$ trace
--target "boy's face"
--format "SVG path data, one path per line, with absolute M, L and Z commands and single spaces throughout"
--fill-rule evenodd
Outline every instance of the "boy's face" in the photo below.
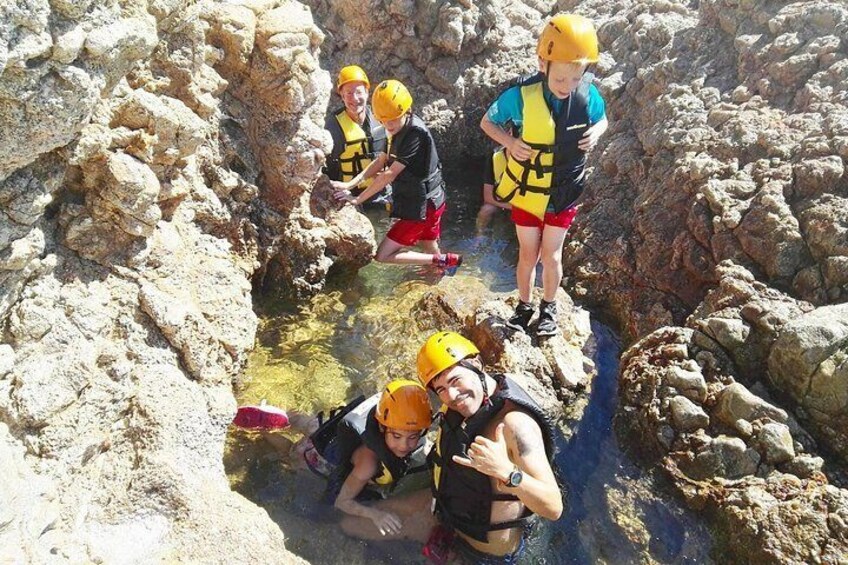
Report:
M 405 124 L 409 114 L 405 114 L 400 117 L 393 120 L 389 120 L 383 123 L 386 131 L 389 135 L 395 135 L 402 129 Z
M 426 430 L 412 431 L 399 430 L 392 428 L 387 428 L 384 434 L 386 446 L 396 456 L 400 458 L 404 458 L 414 451 L 417 447 L 422 434 Z
M 557 99 L 566 99 L 570 94 L 579 84 L 586 69 L 586 65 L 578 63 L 556 62 L 549 63 L 539 58 L 539 67 L 541 72 L 546 74 L 547 82 L 548 87 Z
M 368 90 L 363 82 L 355 81 L 344 84 L 339 90 L 339 94 L 342 99 L 347 111 L 352 114 L 359 114 L 364 113 L 368 99 Z

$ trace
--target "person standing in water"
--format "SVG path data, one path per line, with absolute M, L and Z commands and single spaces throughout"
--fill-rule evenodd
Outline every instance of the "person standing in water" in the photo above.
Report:
M 483 172 L 482 203 L 476 218 L 476 222 L 477 236 L 481 236 L 483 231 L 488 225 L 495 214 L 500 210 L 511 210 L 511 205 L 497 200 L 494 195 L 495 188 L 499 183 L 505 170 L 507 161 L 507 157 L 505 148 L 499 147 L 491 153 L 487 159 Z
M 441 233 L 441 219 L 446 207 L 445 183 L 442 177 L 442 168 L 434 140 L 423 120 L 412 112 L 413 99 L 407 88 L 398 80 L 385 80 L 376 89 L 372 101 L 373 113 L 386 129 L 389 137 L 389 149 L 387 153 L 380 154 L 367 168 L 350 181 L 333 183 L 336 198 L 358 205 L 391 183 L 393 187 L 391 216 L 397 219 L 379 245 L 375 259 L 380 262 L 417 265 L 435 265 L 442 268 L 454 270 L 462 264 L 462 255 L 441 252 L 438 241 Z M 373 179 L 370 185 L 357 197 L 350 191 L 368 179 Z M 420 244 L 423 252 L 408 249 Z
M 331 134 L 333 141 L 333 149 L 327 157 L 325 172 L 332 181 L 349 181 L 365 170 L 378 155 L 385 152 L 387 147 L 387 138 L 385 130 L 372 113 L 368 105 L 370 82 L 364 70 L 357 65 L 349 65 L 341 69 L 337 78 L 337 92 L 343 103 L 343 107 L 338 109 L 327 119 L 325 127 Z M 389 185 L 363 204 L 372 203 L 384 208 L 391 200 L 391 189 Z M 357 191 L 357 195 L 369 184 L 366 180 Z
M 505 90 L 492 104 L 482 118 L 481 127 L 488 136 L 507 149 L 508 159 L 505 173 L 496 190 L 497 198 L 512 205 L 511 217 L 519 240 L 519 258 L 516 275 L 520 303 L 506 325 L 517 331 L 528 331 L 535 310 L 531 302 L 537 263 L 542 262 L 543 298 L 540 305 L 536 332 L 540 337 L 558 334 L 555 296 L 562 279 L 562 252 L 566 234 L 577 213 L 579 199 L 584 190 L 586 153 L 593 149 L 608 126 L 603 99 L 592 81 L 592 75 L 586 72 L 588 65 L 598 61 L 599 55 L 596 31 L 590 19 L 574 14 L 557 14 L 546 24 L 537 43 L 538 73 Z M 514 137 L 505 129 L 509 123 L 519 128 L 520 136 Z
M 470 565 L 515 563 L 525 552 L 530 529 L 536 517 L 556 521 L 563 512 L 562 494 L 552 467 L 554 452 L 553 429 L 548 417 L 531 396 L 508 376 L 488 373 L 484 370 L 476 344 L 454 332 L 442 331 L 429 336 L 417 355 L 418 380 L 438 397 L 442 404 L 438 435 L 430 455 L 433 464 L 431 492 L 422 491 L 379 502 L 376 506 L 403 516 L 401 531 L 387 535 L 365 524 L 343 519 L 342 528 L 349 535 L 366 539 L 413 539 L 425 544 L 422 552 L 434 563 L 458 562 Z

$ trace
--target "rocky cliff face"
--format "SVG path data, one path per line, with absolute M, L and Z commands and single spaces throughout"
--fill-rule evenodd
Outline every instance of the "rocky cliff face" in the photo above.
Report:
M 396 78 L 409 85 L 414 99 L 414 111 L 426 119 L 440 146 L 440 156 L 449 163 L 455 163 L 465 156 L 484 156 L 491 144 L 483 138 L 479 125 L 483 112 L 502 86 L 519 74 L 536 71 L 532 56 L 537 30 L 543 25 L 545 16 L 555 7 L 554 1 L 526 2 L 452 0 L 390 1 L 364 9 L 361 3 L 353 1 L 307 0 L 328 35 L 321 55 L 325 68 L 334 70 L 356 61 L 366 69 L 373 83 L 389 78 Z
M 717 282 L 716 264 L 729 259 L 751 271 L 758 280 L 817 306 L 846 300 L 845 240 L 846 142 L 845 70 L 848 63 L 844 41 L 848 12 L 841 2 L 727 2 L 718 0 L 694 3 L 582 3 L 602 23 L 599 31 L 606 55 L 602 82 L 613 124 L 597 157 L 591 192 L 567 253 L 567 271 L 578 292 L 617 311 L 631 337 L 671 322 L 680 323 Z
M 75 562 L 297 560 L 286 552 L 281 532 L 266 514 L 230 491 L 222 465 L 223 436 L 234 410 L 232 380 L 242 368 L 257 331 L 251 301 L 251 276 L 268 265 L 277 265 L 275 282 L 296 294 L 316 292 L 338 253 L 354 265 L 367 259 L 374 243 L 370 226 L 351 211 L 339 213 L 309 199 L 318 161 L 306 148 L 320 149 L 325 141 L 318 125 L 328 79 L 314 61 L 322 37 L 302 5 L 266 1 L 222 8 L 211 2 L 50 2 L 37 0 L 0 6 L 0 236 L 2 345 L 0 351 L 0 468 L 5 479 L 0 490 L 4 526 L 0 532 L 0 560 L 43 562 L 59 559 Z M 279 8 L 299 10 L 297 20 L 281 18 Z M 258 100 L 246 111 L 240 101 L 253 96 Z M 344 214 L 352 230 L 335 227 Z
M 722 287 L 709 295 L 710 305 L 722 304 L 722 310 L 710 312 L 708 306 L 690 319 L 688 328 L 660 328 L 635 344 L 623 355 L 620 403 L 616 424 L 624 445 L 647 462 L 660 467 L 689 506 L 704 512 L 719 534 L 716 538 L 730 562 L 796 563 L 803 562 L 841 563 L 848 554 L 848 490 L 829 484 L 832 469 L 825 472 L 817 444 L 795 417 L 774 402 L 763 382 L 736 368 L 764 355 L 772 359 L 788 355 L 793 362 L 778 374 L 804 375 L 803 359 L 823 358 L 812 384 L 793 399 L 807 406 L 838 398 L 845 383 L 827 373 L 828 360 L 840 338 L 826 331 L 810 331 L 810 326 L 835 327 L 834 320 L 826 322 L 808 305 L 798 304 L 756 282 L 744 269 L 722 267 Z M 836 448 L 844 451 L 844 415 L 820 412 L 806 420 Z M 781 341 L 795 343 L 806 340 L 809 346 L 803 353 L 796 348 L 779 346 Z M 783 323 L 793 313 L 799 321 Z

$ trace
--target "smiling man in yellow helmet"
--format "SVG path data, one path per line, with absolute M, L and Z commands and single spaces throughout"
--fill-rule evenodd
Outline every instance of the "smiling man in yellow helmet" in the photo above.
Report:
M 350 181 L 367 168 L 377 155 L 386 151 L 387 145 L 387 136 L 384 128 L 375 118 L 368 105 L 370 82 L 364 70 L 356 64 L 342 67 L 337 78 L 337 92 L 343 103 L 343 107 L 334 111 L 324 125 L 333 138 L 333 149 L 327 157 L 326 173 L 332 181 Z M 384 206 L 390 201 L 391 187 L 386 187 L 363 204 L 372 203 Z M 368 184 L 366 180 L 357 191 L 357 195 Z
M 390 139 L 388 152 L 378 156 L 370 166 L 350 181 L 334 183 L 337 198 L 357 205 L 391 183 L 393 187 L 391 216 L 397 218 L 379 246 L 375 257 L 377 261 L 397 264 L 432 265 L 453 271 L 462 264 L 462 257 L 454 253 L 444 253 L 440 250 L 441 218 L 446 208 L 445 184 L 441 172 L 442 168 L 434 140 L 423 120 L 412 112 L 413 99 L 408 89 L 398 80 L 391 79 L 382 82 L 376 89 L 372 101 L 374 114 L 385 127 Z M 373 182 L 358 197 L 352 194 L 351 189 L 373 177 Z M 407 248 L 420 244 L 423 252 L 415 251 Z
M 430 336 L 419 351 L 417 365 L 419 379 L 424 386 L 436 393 L 443 405 L 438 437 L 432 452 L 434 505 L 436 517 L 443 528 L 456 535 L 450 548 L 465 563 L 513 563 L 523 553 L 533 514 L 551 520 L 559 519 L 563 509 L 562 496 L 551 466 L 554 454 L 553 431 L 548 417 L 535 401 L 509 376 L 485 373 L 476 345 L 458 333 L 443 331 Z M 434 537 L 444 541 L 445 533 L 437 531 Z
M 539 72 L 504 91 L 492 104 L 481 121 L 481 127 L 486 134 L 507 149 L 509 157 L 505 173 L 495 192 L 496 196 L 512 205 L 511 215 L 519 242 L 519 259 L 516 276 L 520 302 L 507 325 L 516 330 L 527 331 L 534 312 L 531 297 L 537 263 L 542 262 L 543 297 L 536 328 L 537 335 L 549 336 L 557 333 L 555 294 L 562 280 L 562 253 L 565 236 L 577 212 L 577 205 L 584 188 L 586 153 L 591 150 L 608 127 L 604 102 L 586 69 L 599 58 L 597 35 L 591 20 L 575 14 L 557 14 L 545 25 L 537 44 Z M 505 128 L 510 124 L 519 128 L 520 135 L 514 138 Z

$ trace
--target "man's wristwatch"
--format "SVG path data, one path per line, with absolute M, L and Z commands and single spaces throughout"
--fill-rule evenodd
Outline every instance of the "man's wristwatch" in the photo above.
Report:
M 504 484 L 505 487 L 512 488 L 519 486 L 523 478 L 523 472 L 516 466 L 510 474 Z

